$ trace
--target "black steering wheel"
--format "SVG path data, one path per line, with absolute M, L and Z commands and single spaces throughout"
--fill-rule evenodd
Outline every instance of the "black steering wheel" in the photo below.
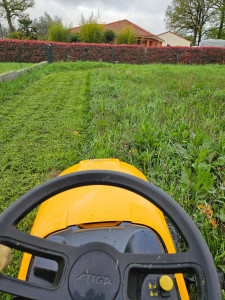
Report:
M 0 242 L 10 247 L 42 257 L 57 261 L 59 267 L 56 285 L 51 288 L 46 288 L 27 281 L 22 281 L 0 274 L 0 291 L 31 299 L 46 299 L 50 300 L 61 299 L 88 299 L 111 300 L 129 299 L 126 291 L 127 287 L 127 273 L 131 265 L 133 266 L 148 265 L 152 274 L 194 273 L 197 278 L 199 289 L 199 300 L 221 300 L 221 292 L 218 277 L 211 254 L 200 232 L 187 214 L 175 201 L 162 191 L 150 183 L 136 177 L 119 172 L 94 170 L 77 172 L 55 178 L 33 189 L 17 200 L 6 210 L 0 215 Z M 51 197 L 69 189 L 90 185 L 103 185 L 119 187 L 133 192 L 147 199 L 165 213 L 179 230 L 188 247 L 188 251 L 174 254 L 140 254 L 120 253 L 112 247 L 103 243 L 91 243 L 78 247 L 74 247 L 39 238 L 17 230 L 14 226 L 34 208 Z M 92 295 L 94 291 L 90 291 L 84 298 L 79 292 L 81 279 L 88 280 L 87 277 L 101 287 L 101 293 L 97 295 Z M 94 273 L 89 275 L 86 271 L 87 265 L 96 260 L 98 261 L 99 270 L 101 270 L 101 260 L 106 260 L 105 275 Z

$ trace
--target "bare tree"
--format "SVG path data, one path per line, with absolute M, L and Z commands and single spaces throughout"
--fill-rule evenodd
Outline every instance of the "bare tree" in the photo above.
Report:
M 60 17 L 56 16 L 55 15 L 54 19 L 46 12 L 44 12 L 44 15 L 40 17 L 33 20 L 33 25 L 37 27 L 38 29 L 38 33 L 42 40 L 43 39 L 47 39 L 48 35 L 48 32 L 51 25 L 55 22 L 60 25 L 62 25 L 62 20 Z
M 0 16 L 6 18 L 9 26 L 9 31 L 14 33 L 15 29 L 12 22 L 15 17 L 23 18 L 28 16 L 26 15 L 28 14 L 24 14 L 25 10 L 26 10 L 31 7 L 33 7 L 35 3 L 34 0 L 0 0 Z

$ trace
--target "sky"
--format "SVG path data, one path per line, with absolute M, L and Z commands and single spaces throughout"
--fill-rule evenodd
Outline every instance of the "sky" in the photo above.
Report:
M 166 8 L 173 0 L 35 0 L 35 7 L 28 10 L 29 15 L 31 19 L 37 18 L 43 15 L 45 11 L 53 18 L 56 15 L 62 18 L 64 25 L 75 27 L 79 25 L 82 13 L 86 20 L 91 15 L 92 11 L 96 17 L 99 11 L 100 23 L 108 23 L 126 19 L 147 30 L 154 34 L 158 34 L 167 31 L 164 20 Z

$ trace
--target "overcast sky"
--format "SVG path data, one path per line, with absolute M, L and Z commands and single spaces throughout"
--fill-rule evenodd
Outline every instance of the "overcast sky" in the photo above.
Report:
M 105 23 L 113 22 L 124 19 L 127 19 L 154 34 L 158 34 L 167 31 L 164 23 L 165 11 L 167 7 L 173 0 L 35 0 L 36 4 L 34 8 L 28 10 L 31 19 L 33 19 L 43 15 L 45 11 L 53 18 L 56 15 L 62 18 L 64 25 L 79 26 L 82 12 L 85 18 L 88 18 L 92 11 L 96 16 L 99 10 L 100 22 Z

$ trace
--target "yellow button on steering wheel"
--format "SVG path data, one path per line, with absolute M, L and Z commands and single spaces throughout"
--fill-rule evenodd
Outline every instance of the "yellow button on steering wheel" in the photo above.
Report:
M 165 275 L 164 275 L 160 278 L 159 283 L 160 287 L 165 291 L 171 291 L 173 287 L 173 281 L 169 276 Z

